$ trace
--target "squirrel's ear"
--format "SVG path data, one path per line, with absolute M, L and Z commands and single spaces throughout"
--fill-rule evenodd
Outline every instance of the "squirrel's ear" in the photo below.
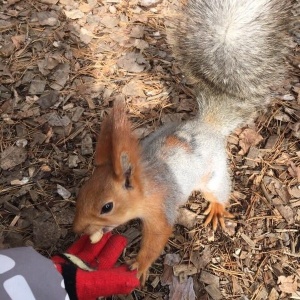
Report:
M 112 118 L 112 114 L 109 114 L 103 121 L 101 125 L 101 130 L 99 135 L 98 135 L 95 152 L 94 161 L 95 166 L 98 166 L 112 161 L 112 135 L 113 129 Z
M 130 189 L 133 188 L 133 184 L 132 180 L 134 168 L 130 160 L 128 153 L 124 152 L 120 154 L 120 165 L 122 172 L 120 175 L 120 176 L 124 181 L 124 186 L 126 189 Z
M 124 101 L 120 100 L 116 100 L 114 104 L 112 121 L 113 125 L 112 144 L 112 154 L 113 168 L 117 179 L 124 182 L 124 187 L 127 189 L 133 188 L 137 185 L 139 180 L 140 162 L 140 146 L 137 138 L 132 134 L 131 124 L 127 118 L 126 114 Z

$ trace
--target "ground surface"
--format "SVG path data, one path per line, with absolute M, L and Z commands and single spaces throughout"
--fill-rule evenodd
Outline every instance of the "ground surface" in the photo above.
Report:
M 130 117 L 139 136 L 143 137 L 170 120 L 188 119 L 196 113 L 196 107 L 191 90 L 183 81 L 179 68 L 172 58 L 165 36 L 164 13 L 170 2 L 160 1 L 151 7 L 143 6 L 147 1 L 131 0 L 84 1 L 70 0 L 7 0 L 0 3 L 0 110 L 1 116 L 0 139 L 1 154 L 0 167 L 0 248 L 31 245 L 47 256 L 63 250 L 75 240 L 71 229 L 77 190 L 93 170 L 92 160 L 96 134 L 99 130 L 101 121 L 107 113 L 116 97 L 123 97 L 127 103 Z M 299 47 L 295 36 L 290 60 L 294 67 L 284 87 L 279 89 L 272 105 L 255 123 L 232 134 L 229 139 L 228 150 L 233 186 L 230 211 L 236 215 L 236 219 L 228 223 L 229 233 L 215 232 L 203 227 L 203 211 L 207 205 L 196 192 L 181 213 L 181 218 L 162 256 L 153 266 L 146 287 L 126 297 L 113 296 L 113 299 L 245 299 L 300 299 L 300 234 L 300 150 L 299 146 L 300 118 Z M 140 239 L 140 223 L 134 221 L 117 229 L 129 237 L 129 246 L 123 256 L 127 259 L 136 256 Z

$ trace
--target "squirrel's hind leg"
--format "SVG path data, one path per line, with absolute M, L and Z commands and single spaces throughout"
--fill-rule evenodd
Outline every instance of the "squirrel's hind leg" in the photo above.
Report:
M 201 187 L 200 189 L 203 196 L 206 200 L 210 202 L 209 206 L 204 213 L 207 217 L 204 224 L 206 226 L 210 223 L 212 223 L 213 229 L 215 231 L 219 223 L 224 231 L 226 231 L 226 227 L 225 223 L 224 218 L 234 218 L 234 216 L 225 209 L 228 203 L 231 190 L 231 186 L 230 177 L 228 173 L 227 167 L 226 158 L 222 159 L 219 156 L 218 159 L 213 163 L 209 173 L 204 176 L 205 180 L 201 181 Z

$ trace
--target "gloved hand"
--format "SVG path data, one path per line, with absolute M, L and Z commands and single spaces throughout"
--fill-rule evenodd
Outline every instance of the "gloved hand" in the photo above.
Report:
M 63 255 L 51 257 L 57 269 L 61 273 L 64 279 L 66 290 L 71 300 L 94 300 L 101 296 L 107 296 L 115 294 L 127 294 L 140 285 L 139 281 L 136 276 L 136 271 L 130 271 L 127 266 L 123 265 L 118 267 L 114 266 L 116 262 L 126 245 L 126 238 L 120 235 L 113 235 L 107 232 L 97 244 L 91 244 L 89 237 L 85 235 L 72 245 Z

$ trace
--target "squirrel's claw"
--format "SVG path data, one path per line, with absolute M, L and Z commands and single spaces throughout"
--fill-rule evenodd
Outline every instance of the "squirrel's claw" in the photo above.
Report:
M 204 223 L 204 226 L 206 226 L 210 223 L 212 223 L 213 229 L 215 232 L 216 230 L 219 222 L 221 226 L 221 228 L 225 231 L 226 231 L 226 227 L 225 223 L 224 218 L 234 218 L 234 215 L 226 211 L 225 207 L 223 204 L 216 202 L 211 202 L 206 210 L 205 209 L 204 215 L 208 215 Z
M 132 270 L 137 270 L 137 277 L 140 281 L 141 286 L 144 286 L 147 278 L 147 268 L 146 270 L 142 270 L 140 267 L 140 265 L 138 261 L 136 261 L 132 262 L 129 266 L 129 269 Z

